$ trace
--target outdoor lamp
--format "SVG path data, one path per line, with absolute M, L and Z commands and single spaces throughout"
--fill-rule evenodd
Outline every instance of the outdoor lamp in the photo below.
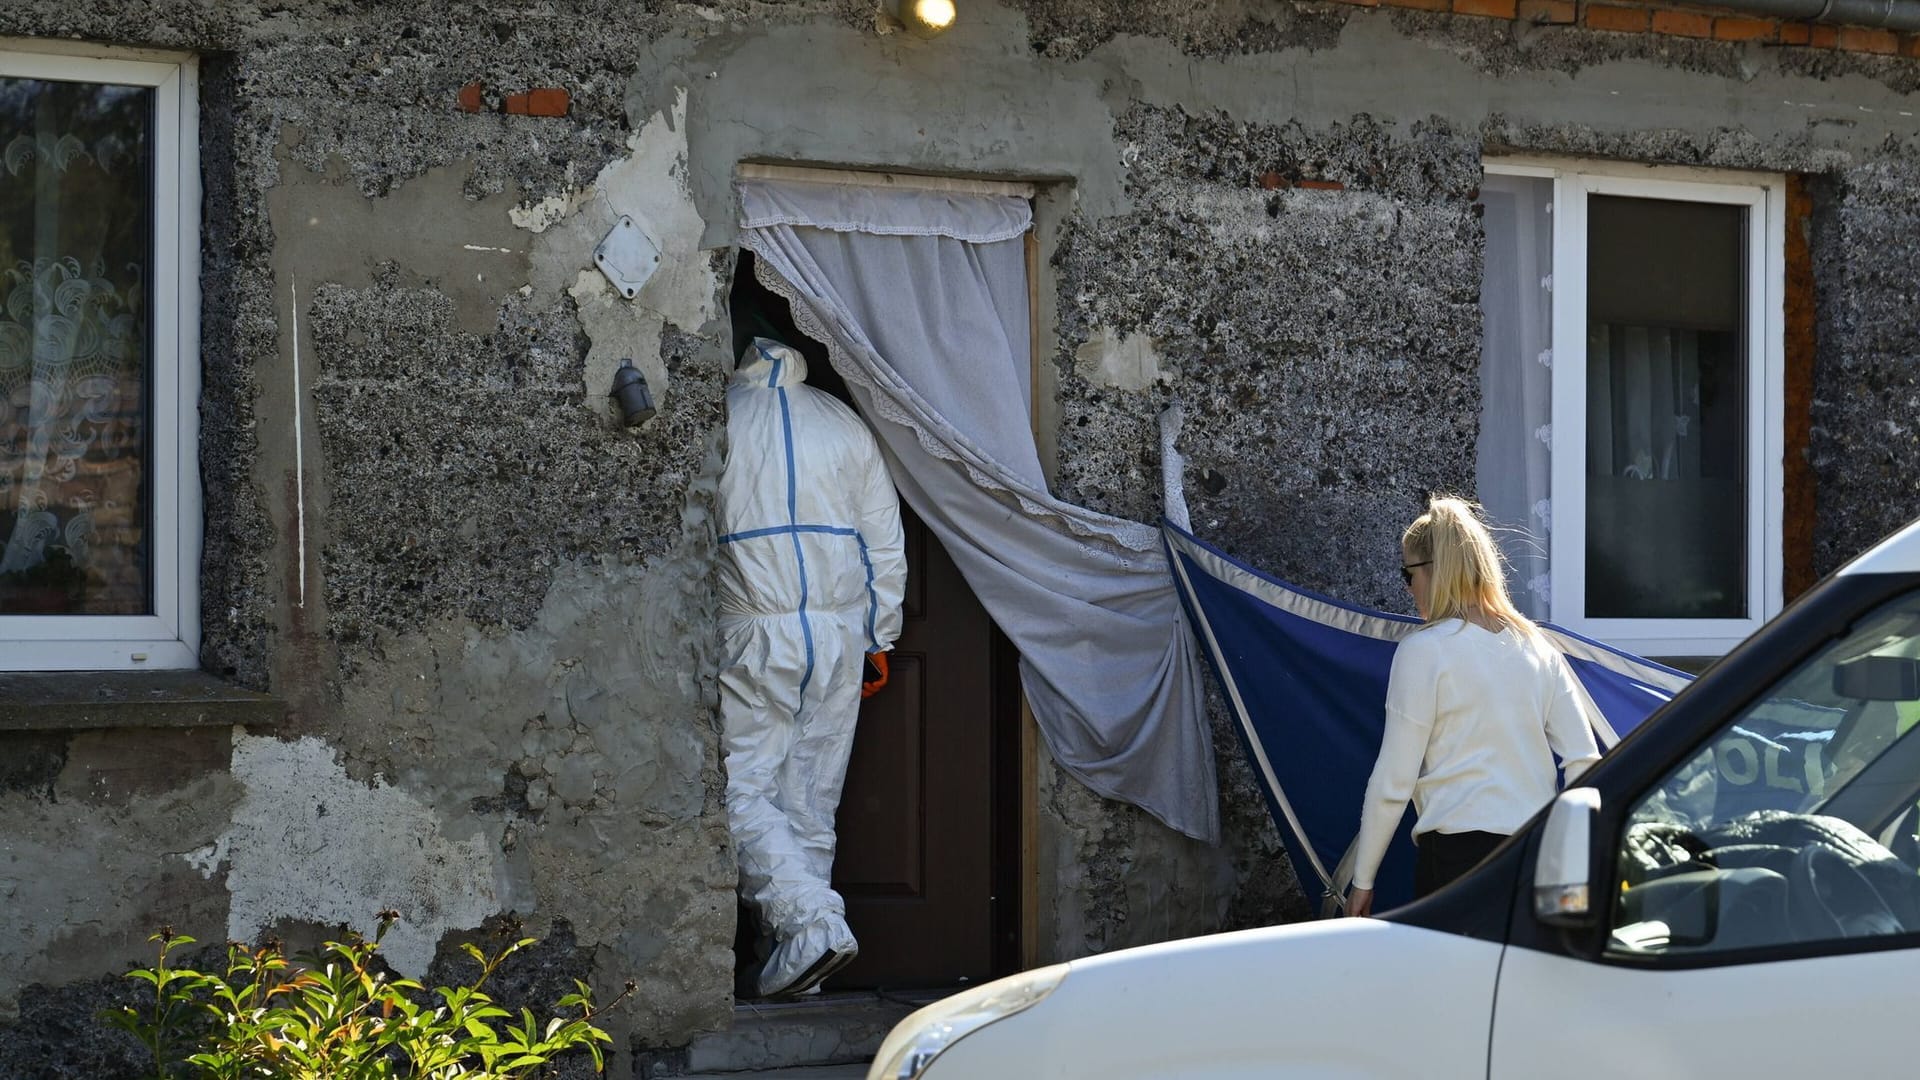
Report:
M 919 37 L 933 37 L 951 28 L 956 18 L 957 13 L 954 0 L 884 0 L 885 10 L 902 24 L 907 31 Z
M 623 360 L 620 368 L 615 372 L 610 396 L 614 398 L 623 418 L 624 426 L 636 426 L 653 417 L 657 411 L 643 375 L 630 358 Z

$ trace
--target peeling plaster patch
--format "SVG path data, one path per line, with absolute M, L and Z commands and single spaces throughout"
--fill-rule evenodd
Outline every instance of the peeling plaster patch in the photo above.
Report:
M 552 225 L 576 213 L 584 201 L 592 196 L 591 189 L 564 192 L 550 196 L 535 203 L 509 208 L 509 218 L 514 226 L 539 234 Z
M 609 399 L 614 374 L 623 359 L 633 359 L 646 381 L 657 407 L 663 407 L 669 384 L 668 372 L 659 352 L 659 339 L 665 322 L 657 315 L 623 299 L 597 269 L 582 271 L 568 292 L 576 302 L 580 321 L 591 343 L 585 361 L 586 399 L 599 406 L 611 421 L 614 409 Z
M 503 208 L 511 214 L 515 196 L 509 193 L 471 201 L 463 192 L 473 166 L 465 161 L 431 169 L 380 198 L 368 198 L 343 180 L 347 163 L 330 161 L 328 173 L 309 172 L 290 159 L 297 136 L 288 133 L 276 151 L 282 181 L 265 194 L 275 238 L 273 260 L 275 280 L 284 280 L 297 273 L 307 294 L 330 282 L 359 288 L 375 279 L 382 264 L 392 263 L 413 282 L 429 283 L 453 300 L 456 326 L 466 333 L 483 334 L 495 330 L 503 298 L 527 279 L 526 256 L 518 253 L 524 238 L 499 216 Z M 283 326 L 291 325 L 291 307 L 282 307 Z
M 309 736 L 289 743 L 274 738 L 239 736 L 234 743 L 233 773 L 247 788 L 224 843 L 229 852 L 229 937 L 249 941 L 278 921 L 291 918 L 326 924 L 344 924 L 372 936 L 377 910 L 391 906 L 403 915 L 386 936 L 381 952 L 406 976 L 424 976 L 441 936 L 448 931 L 473 928 L 496 911 L 497 854 L 481 836 L 458 840 L 445 836 L 439 814 L 410 795 L 377 779 L 372 786 L 351 780 L 325 743 Z
M 1122 390 L 1137 391 L 1147 389 L 1163 376 L 1162 363 L 1151 338 L 1145 334 L 1118 334 L 1105 327 L 1097 328 L 1089 340 L 1075 351 L 1077 367 L 1083 377 L 1093 384 Z
M 629 141 L 630 156 L 610 163 L 594 182 L 611 215 L 607 228 L 622 215 L 632 216 L 662 248 L 662 266 L 634 301 L 686 329 L 694 329 L 714 315 L 716 282 L 711 263 L 699 244 L 705 228 L 686 183 L 688 150 L 686 117 L 687 95 L 683 87 L 677 93 L 671 117 L 656 113 Z M 605 229 L 597 229 L 592 241 L 597 244 Z M 587 247 L 585 264 L 590 265 L 591 246 Z
M 612 417 L 612 406 L 606 400 L 621 360 L 632 358 L 646 378 L 657 405 L 664 407 L 669 375 L 660 355 L 661 333 L 668 324 L 693 331 L 717 316 L 717 282 L 711 260 L 700 246 L 704 225 L 687 187 L 686 91 L 679 89 L 670 116 L 658 112 L 628 140 L 629 155 L 607 165 L 587 190 L 571 198 L 578 210 L 563 221 L 544 223 L 532 247 L 532 279 L 537 307 L 552 302 L 562 288 L 575 300 L 583 329 L 592 343 L 585 361 L 585 396 Z M 593 266 L 591 253 L 622 215 L 632 217 L 660 247 L 661 263 L 631 302 L 619 296 Z
M 178 856 L 202 874 L 204 878 L 211 879 L 227 856 L 229 842 L 228 837 L 223 836 L 214 842 L 194 850 L 181 853 Z

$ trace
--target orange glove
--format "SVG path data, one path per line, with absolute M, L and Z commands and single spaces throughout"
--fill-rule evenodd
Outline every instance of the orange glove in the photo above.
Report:
M 886 685 L 889 679 L 889 664 L 886 652 L 867 653 L 865 658 L 866 668 L 861 690 L 862 699 L 871 697 Z

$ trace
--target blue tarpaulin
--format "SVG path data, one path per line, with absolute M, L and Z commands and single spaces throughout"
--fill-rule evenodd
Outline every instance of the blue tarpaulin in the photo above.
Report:
M 1388 676 L 1397 642 L 1422 625 L 1416 619 L 1352 607 L 1278 580 L 1232 558 L 1171 522 L 1163 522 L 1166 544 L 1185 613 L 1214 670 L 1303 885 L 1340 895 L 1351 873 L 1343 864 L 1357 830 L 1364 790 L 1382 739 Z M 1691 676 L 1544 623 L 1541 629 L 1565 655 L 1607 722 L 1595 735 L 1604 751 L 1688 683 Z M 1376 880 L 1376 908 L 1385 909 L 1412 897 L 1412 813 L 1407 814 Z

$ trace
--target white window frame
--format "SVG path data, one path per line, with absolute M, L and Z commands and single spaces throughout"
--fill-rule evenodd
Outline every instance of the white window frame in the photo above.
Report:
M 1539 158 L 1504 158 L 1485 162 L 1486 173 L 1551 179 L 1553 183 L 1551 493 L 1552 518 L 1549 542 L 1550 618 L 1563 627 L 1632 652 L 1653 656 L 1720 656 L 1757 630 L 1783 607 L 1785 179 L 1782 175 Z M 1736 205 L 1747 208 L 1746 328 L 1747 348 L 1747 590 L 1749 617 L 1736 619 L 1604 619 L 1585 616 L 1586 555 L 1587 203 L 1592 194 Z
M 191 55 L 0 38 L 0 76 L 149 87 L 154 90 L 153 290 L 151 375 L 152 583 L 155 614 L 138 616 L 0 616 L 0 671 L 131 670 L 198 667 L 200 639 L 199 567 L 202 542 L 202 496 L 198 463 L 200 374 L 200 205 L 197 60 Z

